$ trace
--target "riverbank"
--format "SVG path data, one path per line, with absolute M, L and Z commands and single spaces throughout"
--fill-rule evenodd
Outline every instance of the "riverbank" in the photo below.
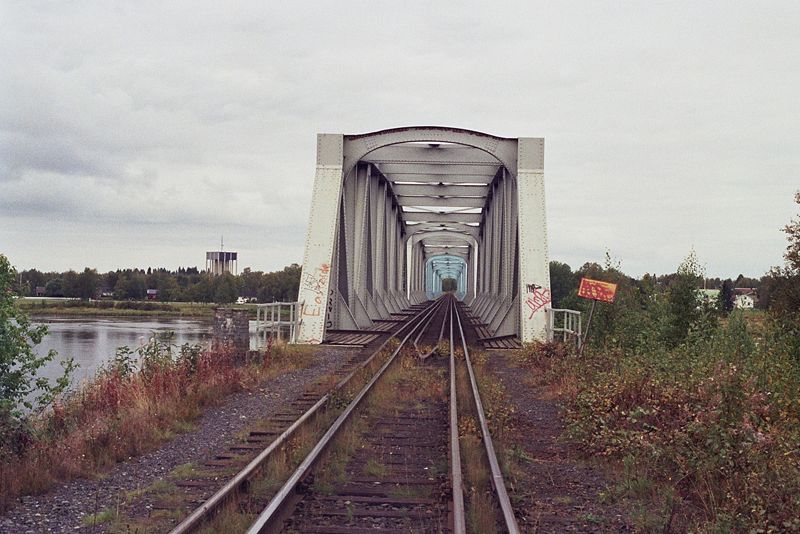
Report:
M 313 364 L 314 348 L 276 344 L 267 352 L 243 365 L 233 353 L 226 351 L 202 351 L 189 347 L 174 353 L 168 343 L 153 340 L 149 345 L 132 352 L 122 353 L 76 391 L 59 400 L 47 411 L 35 415 L 18 428 L 10 428 L 0 447 L 0 511 L 12 505 L 19 496 L 41 493 L 62 482 L 78 477 L 98 477 L 115 464 L 155 449 L 178 434 L 191 428 L 208 407 L 216 405 L 233 392 L 254 390 L 259 384 L 292 371 L 306 369 Z
M 15 305 L 32 316 L 87 316 L 122 317 L 212 317 L 214 308 L 220 305 L 212 303 L 183 302 L 129 301 L 95 300 L 37 299 L 18 299 Z M 231 304 L 224 306 L 236 309 L 246 310 L 254 320 L 256 316 L 256 304 Z

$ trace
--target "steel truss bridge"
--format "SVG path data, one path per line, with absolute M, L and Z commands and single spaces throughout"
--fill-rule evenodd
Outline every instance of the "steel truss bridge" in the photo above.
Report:
M 544 138 L 504 138 L 468 130 L 442 127 L 407 127 L 356 135 L 318 134 L 316 171 L 300 286 L 297 341 L 303 343 L 322 343 L 328 331 L 368 331 L 401 315 L 412 306 L 439 296 L 445 280 L 455 287 L 456 296 L 466 302 L 489 336 L 515 338 L 523 342 L 547 339 L 550 286 L 544 188 Z

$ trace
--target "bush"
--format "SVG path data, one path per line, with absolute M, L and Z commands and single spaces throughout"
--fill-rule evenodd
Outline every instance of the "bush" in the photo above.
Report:
M 639 351 L 620 348 L 589 348 L 582 357 L 545 346 L 530 346 L 521 356 L 526 363 L 562 382 L 567 424 L 566 436 L 578 444 L 587 454 L 607 457 L 668 486 L 701 510 L 698 529 L 747 530 L 765 532 L 800 528 L 800 411 L 800 364 L 789 352 L 785 334 L 769 326 L 759 339 L 749 332 L 742 314 L 734 313 L 726 326 L 713 325 L 701 335 L 690 330 L 685 341 L 677 347 Z
M 69 385 L 69 378 L 74 367 L 72 360 L 63 361 L 64 375 L 52 384 L 46 378 L 37 376 L 39 369 L 54 359 L 57 354 L 51 350 L 44 356 L 38 356 L 33 348 L 40 343 L 48 331 L 45 325 L 36 326 L 31 323 L 27 314 L 14 305 L 12 288 L 16 273 L 6 257 L 0 254 L 0 458 L 8 454 L 16 453 L 24 447 L 30 439 L 29 433 L 28 416 L 31 411 L 41 411 L 52 402 L 55 397 Z
M 626 476 L 660 481 L 659 495 L 679 495 L 700 511 L 692 526 L 699 531 L 800 531 L 800 303 L 800 221 L 795 221 L 784 230 L 791 235 L 786 267 L 773 269 L 770 278 L 771 313 L 755 335 L 748 328 L 745 312 L 733 312 L 723 324 L 717 307 L 700 305 L 697 298 L 699 268 L 695 254 L 690 254 L 675 274 L 664 278 L 663 288 L 654 277 L 645 276 L 641 281 L 629 279 L 607 260 L 605 268 L 590 263 L 582 269 L 587 276 L 618 283 L 617 301 L 611 306 L 600 305 L 588 347 L 583 356 L 544 343 L 529 346 L 520 353 L 521 362 L 536 370 L 541 381 L 559 386 L 565 403 L 566 435 L 590 455 L 606 457 L 625 466 Z

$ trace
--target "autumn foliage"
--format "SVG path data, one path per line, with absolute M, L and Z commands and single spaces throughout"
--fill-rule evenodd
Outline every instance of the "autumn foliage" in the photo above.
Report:
M 520 357 L 544 383 L 555 385 L 562 395 L 567 423 L 566 438 L 578 445 L 588 456 L 603 457 L 616 464 L 630 477 L 639 478 L 638 487 L 651 485 L 652 493 L 672 497 L 655 528 L 690 528 L 694 530 L 749 531 L 767 532 L 800 529 L 800 363 L 793 357 L 791 339 L 768 324 L 753 333 L 740 313 L 735 313 L 728 322 L 709 327 L 702 335 L 693 335 L 677 347 L 640 351 L 619 347 L 588 348 L 582 356 L 552 344 L 529 346 Z

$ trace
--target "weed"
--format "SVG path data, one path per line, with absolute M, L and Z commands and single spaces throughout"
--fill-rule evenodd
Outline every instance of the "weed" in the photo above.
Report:
M 580 515 L 580 519 L 585 522 L 593 524 L 598 525 L 603 523 L 603 519 L 600 517 L 591 513 L 588 513 L 581 516 Z
M 486 456 L 479 424 L 473 415 L 474 409 L 470 382 L 462 351 L 456 363 L 457 402 L 459 409 L 459 419 L 458 424 L 461 461 L 466 489 L 465 494 L 468 526 L 471 532 L 492 532 L 497 531 L 498 512 L 491 484 L 491 473 Z
M 89 527 L 103 524 L 112 522 L 116 517 L 116 512 L 109 508 L 103 510 L 94 514 L 89 514 L 85 516 L 82 521 L 83 525 Z
M 188 463 L 182 464 L 175 467 L 168 475 L 169 478 L 178 480 L 187 479 L 197 476 L 197 465 L 192 462 Z
M 577 444 L 589 456 L 600 457 L 622 466 L 623 478 L 607 498 L 630 496 L 651 500 L 660 511 L 654 514 L 652 505 L 637 512 L 635 520 L 640 529 L 662 529 L 671 524 L 677 503 L 688 500 L 698 512 L 688 527 L 695 530 L 785 531 L 800 514 L 800 465 L 797 461 L 797 445 L 800 441 L 800 362 L 792 356 L 790 340 L 770 323 L 759 323 L 757 335 L 750 334 L 746 319 L 734 313 L 722 324 L 706 323 L 702 332 L 690 330 L 685 340 L 673 347 L 654 342 L 647 336 L 635 340 L 623 339 L 602 348 L 589 346 L 582 356 L 553 344 L 531 345 L 515 355 L 518 363 L 531 370 L 538 383 L 555 387 L 564 406 L 567 426 L 564 437 Z
M 374 459 L 369 459 L 365 465 L 363 471 L 365 475 L 377 477 L 382 477 L 386 476 L 387 472 L 387 467 Z

